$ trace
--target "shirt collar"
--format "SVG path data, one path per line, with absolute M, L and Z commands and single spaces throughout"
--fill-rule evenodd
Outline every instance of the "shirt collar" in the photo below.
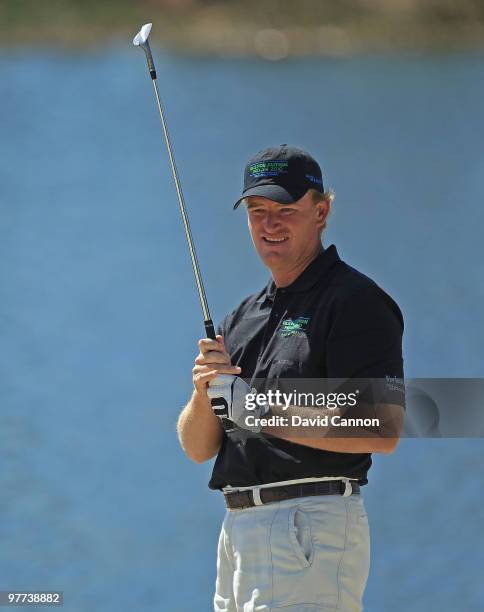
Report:
M 331 245 L 327 249 L 323 249 L 316 257 L 292 283 L 286 287 L 279 289 L 285 293 L 303 292 L 312 288 L 316 283 L 321 281 L 326 276 L 330 270 L 337 262 L 341 261 L 335 245 Z M 267 299 L 273 302 L 277 288 L 272 278 L 262 293 L 260 301 L 262 302 Z

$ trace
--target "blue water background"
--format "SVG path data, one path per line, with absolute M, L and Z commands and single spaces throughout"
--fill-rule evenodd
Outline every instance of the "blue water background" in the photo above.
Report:
M 216 543 L 224 508 L 220 495 L 207 489 L 211 465 L 192 465 L 179 448 L 175 433 L 176 417 L 191 393 L 191 370 L 202 328 L 199 306 L 151 86 L 142 54 L 128 46 L 79 54 L 26 50 L 0 55 L 0 510 L 0 589 L 63 589 L 66 611 L 210 611 L 215 575 Z M 335 243 L 342 258 L 373 278 L 399 302 L 406 320 L 404 354 L 407 377 L 484 376 L 484 238 L 484 55 L 474 54 L 427 56 L 398 55 L 296 60 L 275 64 L 252 60 L 186 59 L 155 50 L 159 80 L 214 321 L 265 284 L 269 275 L 252 250 L 243 210 L 230 210 L 240 191 L 243 165 L 249 155 L 265 146 L 287 142 L 309 149 L 322 163 L 327 185 L 337 193 L 324 244 Z M 370 612 L 466 612 L 483 610 L 484 442 L 470 440 L 403 440 L 394 456 L 376 456 L 365 493 L 372 532 L 372 567 L 364 603 Z

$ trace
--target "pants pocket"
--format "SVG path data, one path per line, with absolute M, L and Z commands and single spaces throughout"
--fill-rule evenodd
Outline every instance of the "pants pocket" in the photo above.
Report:
M 294 507 L 289 513 L 288 520 L 288 529 L 289 537 L 295 556 L 299 562 L 302 569 L 310 567 L 312 563 L 314 554 L 314 549 L 312 539 L 310 518 L 309 514 L 298 507 Z
M 337 600 L 337 592 L 336 585 L 331 585 L 331 589 L 327 586 L 324 574 L 321 573 L 321 568 L 316 566 L 317 553 L 311 518 L 311 513 L 301 506 L 294 506 L 286 507 L 282 506 L 276 512 L 272 525 L 270 537 L 273 599 L 271 609 L 298 610 L 325 610 L 334 608 Z

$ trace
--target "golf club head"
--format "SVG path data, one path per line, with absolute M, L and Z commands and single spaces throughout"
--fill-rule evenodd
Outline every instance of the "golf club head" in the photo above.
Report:
M 148 23 L 144 25 L 136 35 L 133 40 L 133 44 L 136 46 L 140 46 L 144 51 L 146 56 L 149 71 L 152 79 L 156 79 L 156 71 L 148 39 L 150 33 L 152 28 L 152 23 Z
M 133 40 L 133 44 L 136 46 L 143 46 L 147 41 L 152 28 L 152 23 L 148 23 L 144 25 L 143 25 L 139 32 L 136 35 Z

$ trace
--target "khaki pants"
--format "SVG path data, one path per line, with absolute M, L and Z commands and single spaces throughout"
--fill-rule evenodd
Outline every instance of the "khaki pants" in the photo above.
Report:
M 362 496 L 354 494 L 347 497 L 332 495 L 298 498 L 240 510 L 227 510 L 221 530 L 218 547 L 216 590 L 214 598 L 214 611 L 219 612 L 257 612 L 279 610 L 283 612 L 314 612 L 327 611 L 358 612 L 362 611 L 362 599 L 369 571 L 370 550 L 368 521 Z

